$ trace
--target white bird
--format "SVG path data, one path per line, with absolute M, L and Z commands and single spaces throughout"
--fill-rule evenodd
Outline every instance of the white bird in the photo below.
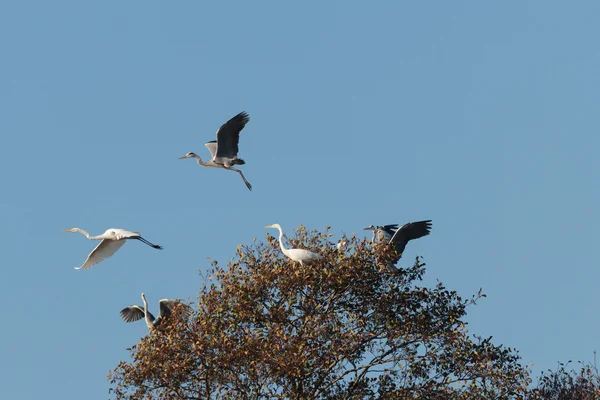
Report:
M 88 256 L 84 264 L 79 267 L 75 267 L 76 270 L 89 268 L 97 264 L 107 258 L 115 254 L 123 245 L 126 239 L 136 239 L 156 249 L 162 249 L 161 246 L 153 244 L 141 237 L 139 233 L 127 231 L 123 229 L 113 228 L 106 230 L 106 232 L 97 236 L 91 236 L 87 231 L 77 228 L 71 228 L 73 229 L 64 230 L 64 232 L 78 232 L 86 236 L 90 240 L 102 240 L 92 251 Z
M 178 300 L 162 299 L 159 302 L 159 314 L 156 319 L 153 314 L 148 311 L 148 303 L 143 292 L 141 296 L 144 305 L 143 308 L 137 305 L 132 305 L 125 308 L 120 311 L 120 315 L 125 322 L 133 322 L 139 320 L 144 317 L 149 330 L 156 328 L 167 318 L 172 314 L 174 307 L 178 304 L 183 307 L 183 314 L 186 318 L 190 316 L 192 312 L 192 308 Z
M 339 240 L 336 246 L 336 247 L 338 251 L 342 251 L 345 250 L 346 246 L 349 243 L 345 240 Z
M 204 162 L 197 154 L 190 152 L 178 159 L 195 158 L 200 166 L 209 167 L 221 168 L 239 173 L 244 182 L 249 190 L 252 190 L 252 186 L 246 179 L 241 170 L 234 168 L 233 165 L 244 165 L 245 161 L 237 157 L 240 132 L 249 121 L 250 117 L 246 112 L 241 112 L 222 125 L 216 133 L 217 137 L 217 141 L 208 141 L 205 145 L 209 150 L 212 157 L 208 162 Z
M 322 258 L 322 256 L 307 250 L 301 249 L 288 249 L 284 247 L 282 240 L 283 234 L 281 226 L 278 224 L 272 224 L 274 225 L 265 226 L 265 228 L 275 228 L 279 230 L 279 241 L 280 247 L 284 255 L 285 255 L 292 260 L 299 262 L 302 266 L 304 262 L 310 263 L 310 262 L 318 260 Z

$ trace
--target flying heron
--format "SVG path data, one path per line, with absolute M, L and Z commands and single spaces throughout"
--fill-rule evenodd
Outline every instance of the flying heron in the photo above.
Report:
M 211 158 L 208 162 L 204 162 L 197 154 L 190 152 L 178 159 L 195 158 L 200 166 L 209 167 L 221 168 L 239 173 L 244 182 L 249 190 L 252 190 L 252 186 L 246 179 L 241 170 L 234 168 L 233 165 L 244 165 L 245 161 L 237 157 L 238 151 L 239 135 L 250 119 L 249 115 L 245 112 L 241 112 L 222 125 L 216 133 L 217 137 L 217 141 L 210 141 L 205 144 L 211 154 Z
M 153 244 L 145 239 L 137 232 L 131 232 L 123 229 L 113 228 L 106 230 L 106 232 L 97 236 L 92 236 L 85 230 L 77 228 L 71 228 L 73 229 L 64 230 L 64 232 L 78 232 L 86 236 L 87 239 L 92 240 L 102 240 L 92 251 L 88 256 L 83 265 L 74 268 L 77 270 L 82 269 L 87 269 L 114 255 L 124 244 L 127 239 L 136 239 L 156 249 L 162 249 L 161 246 Z

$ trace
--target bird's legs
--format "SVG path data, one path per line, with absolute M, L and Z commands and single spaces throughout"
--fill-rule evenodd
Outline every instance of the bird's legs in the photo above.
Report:
M 136 239 L 156 249 L 162 249 L 162 246 L 157 245 L 153 244 L 142 237 L 140 235 L 139 237 L 135 237 L 132 239 Z
M 223 168 L 228 169 L 234 171 L 240 174 L 241 177 L 249 190 L 252 190 L 252 186 L 246 179 L 241 170 L 231 167 L 226 167 L 226 166 Z

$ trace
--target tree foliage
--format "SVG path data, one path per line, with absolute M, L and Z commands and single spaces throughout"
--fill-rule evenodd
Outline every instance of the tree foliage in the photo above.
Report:
M 556 371 L 549 370 L 541 375 L 535 388 L 531 390 L 527 398 L 529 400 L 593 400 L 600 399 L 600 377 L 596 366 L 588 363 L 580 363 L 580 368 L 578 371 L 574 369 L 566 370 L 570 362 L 565 363 L 559 363 L 558 367 Z
M 210 273 L 199 293 L 196 313 L 188 322 L 173 317 L 161 331 L 148 335 L 131 349 L 131 362 L 121 362 L 109 376 L 114 397 L 118 399 L 268 399 L 287 398 L 304 399 L 417 398 L 440 399 L 497 399 L 524 398 L 530 381 L 527 370 L 521 366 L 517 352 L 512 349 L 494 345 L 491 340 L 471 337 L 466 330 L 465 310 L 482 296 L 481 292 L 466 300 L 439 283 L 434 287 L 419 286 L 426 270 L 421 260 L 395 274 L 381 272 L 376 264 L 394 255 L 384 246 L 373 249 L 370 242 L 351 237 L 343 251 L 338 251 L 325 233 L 307 232 L 302 226 L 290 241 L 293 247 L 317 251 L 324 257 L 320 262 L 303 266 L 283 257 L 275 239 L 268 234 L 267 241 L 238 247 L 236 255 L 225 268 L 214 262 Z

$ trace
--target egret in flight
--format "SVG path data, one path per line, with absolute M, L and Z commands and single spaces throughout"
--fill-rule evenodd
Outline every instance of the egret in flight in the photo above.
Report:
M 92 251 L 88 256 L 84 264 L 79 267 L 75 267 L 76 270 L 89 268 L 95 265 L 116 253 L 117 250 L 122 247 L 126 239 L 136 239 L 156 249 L 162 249 L 162 247 L 151 243 L 145 239 L 137 232 L 132 232 L 121 229 L 112 228 L 105 231 L 107 232 L 97 236 L 90 236 L 90 234 L 84 230 L 77 228 L 71 228 L 73 229 L 64 230 L 64 232 L 78 232 L 86 236 L 90 240 L 102 240 Z
M 245 161 L 237 157 L 238 152 L 239 136 L 240 132 L 250 120 L 249 115 L 245 112 L 241 112 L 222 125 L 216 133 L 217 137 L 217 141 L 210 141 L 205 144 L 211 154 L 211 158 L 208 162 L 204 162 L 197 154 L 190 152 L 178 159 L 195 158 L 200 166 L 209 167 L 221 168 L 239 173 L 244 182 L 249 190 L 252 190 L 252 186 L 246 179 L 241 170 L 234 168 L 233 165 L 244 165 Z
M 375 227 L 371 225 L 363 230 L 372 230 L 374 234 L 372 241 L 375 244 L 379 244 L 386 243 L 394 247 L 396 252 L 396 256 L 392 263 L 387 264 L 386 267 L 390 272 L 398 272 L 399 270 L 395 265 L 402 256 L 402 254 L 407 244 L 410 240 L 417 239 L 430 234 L 431 224 L 432 220 L 421 221 L 408 223 L 399 228 L 395 225 L 386 225 L 382 227 Z M 390 238 L 389 236 L 393 230 L 393 233 Z
M 308 263 L 318 260 L 322 258 L 322 256 L 307 250 L 301 249 L 289 249 L 285 248 L 282 239 L 283 234 L 281 226 L 278 224 L 272 224 L 274 225 L 265 226 L 265 228 L 274 228 L 279 230 L 279 241 L 280 247 L 284 255 L 285 255 L 292 260 L 299 262 L 302 266 L 304 262 Z
M 152 330 L 156 328 L 167 318 L 171 315 L 177 304 L 183 307 L 183 315 L 187 318 L 191 315 L 192 311 L 191 307 L 182 303 L 178 300 L 162 299 L 159 302 L 159 314 L 156 319 L 153 314 L 148 311 L 148 303 L 143 292 L 141 296 L 144 306 L 132 305 L 125 308 L 120 311 L 120 315 L 125 322 L 133 322 L 145 318 L 146 323 L 149 330 Z

